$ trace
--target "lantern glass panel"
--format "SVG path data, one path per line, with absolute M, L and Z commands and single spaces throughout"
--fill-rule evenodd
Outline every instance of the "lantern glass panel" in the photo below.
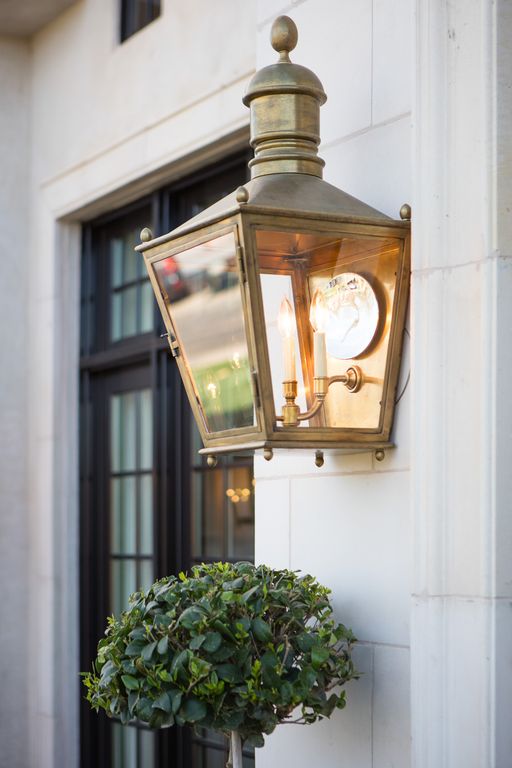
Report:
M 154 263 L 155 275 L 177 336 L 181 352 L 201 408 L 206 431 L 212 433 L 233 429 L 252 427 L 256 422 L 249 358 L 244 322 L 244 315 L 235 237 L 233 231 L 175 254 L 166 256 Z
M 262 294 L 276 415 L 280 415 L 284 402 L 281 383 L 285 380 L 286 359 L 291 353 L 289 347 L 293 345 L 296 355 L 297 403 L 303 412 L 314 403 L 314 330 L 324 333 L 327 358 L 326 376 L 331 377 L 344 374 L 351 365 L 357 364 L 363 372 L 364 384 L 356 399 L 341 383 L 332 384 L 321 412 L 309 421 L 303 421 L 300 426 L 378 429 L 381 413 L 382 388 L 385 374 L 391 324 L 395 301 L 395 277 L 404 241 L 397 238 L 306 232 L 256 229 L 256 249 Z M 291 308 L 292 342 L 280 337 L 284 337 L 282 318 L 286 298 Z M 320 311 L 311 313 L 312 303 L 316 293 Z M 361 398 L 365 399 L 365 408 L 361 409 Z

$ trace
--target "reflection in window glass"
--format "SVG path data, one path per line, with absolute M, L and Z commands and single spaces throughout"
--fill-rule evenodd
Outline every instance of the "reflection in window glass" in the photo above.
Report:
M 173 324 L 180 339 L 210 432 L 253 426 L 255 417 L 248 350 L 245 333 L 243 310 L 234 234 L 231 232 L 176 255 L 164 258 L 155 264 L 155 273 L 167 304 L 172 312 Z

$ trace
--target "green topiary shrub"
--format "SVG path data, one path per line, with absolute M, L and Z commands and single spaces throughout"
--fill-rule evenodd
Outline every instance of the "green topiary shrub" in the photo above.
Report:
M 311 576 L 244 563 L 232 564 L 216 563 L 194 567 L 190 575 L 171 576 L 156 582 L 147 593 L 136 593 L 131 597 L 129 609 L 118 618 L 110 618 L 105 638 L 100 641 L 93 671 L 84 676 L 88 700 L 96 710 L 101 708 L 124 723 L 137 719 L 155 728 L 186 724 L 210 728 L 232 736 L 233 766 L 241 765 L 241 741 L 259 747 L 280 722 L 312 723 L 345 706 L 345 692 L 338 689 L 357 675 L 350 655 L 355 637 L 348 628 L 333 621 L 328 589 L 322 586 Z

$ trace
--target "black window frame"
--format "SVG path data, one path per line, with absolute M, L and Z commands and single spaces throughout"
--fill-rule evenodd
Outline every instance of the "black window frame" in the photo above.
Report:
M 120 0 L 120 42 L 122 43 L 144 28 L 153 21 L 160 17 L 162 13 L 162 4 L 161 0 Z
M 191 431 L 192 413 L 176 366 L 169 353 L 168 342 L 159 336 L 165 328 L 155 305 L 154 331 L 114 341 L 110 340 L 110 320 L 107 309 L 110 289 L 106 245 L 108 233 L 114 231 L 121 220 L 140 217 L 157 235 L 174 228 L 190 215 L 190 200 L 201 199 L 202 191 L 221 197 L 245 181 L 248 152 L 232 156 L 83 226 L 83 242 L 81 308 L 82 319 L 80 373 L 80 602 L 90 608 L 80 611 L 80 670 L 87 670 L 96 654 L 96 646 L 104 631 L 109 610 L 108 574 L 94 567 L 99 557 L 104 564 L 109 558 L 107 525 L 109 506 L 107 487 L 108 461 L 104 436 L 92 423 L 94 408 L 96 421 L 106 423 L 108 393 L 150 386 L 153 397 L 154 502 L 157 510 L 154 532 L 156 576 L 186 570 L 195 562 L 191 550 L 191 525 L 188 511 L 191 507 L 191 473 L 208 471 L 204 457 L 192 457 Z M 111 721 L 104 714 L 92 712 L 81 691 L 81 727 L 80 768 L 110 768 Z M 183 729 L 172 728 L 156 735 L 156 766 L 190 766 L 192 762 L 192 741 Z M 223 749 L 206 738 L 194 740 L 198 746 Z M 172 424 L 172 429 L 160 429 L 159 424 Z M 225 462 L 227 468 L 235 460 L 227 458 Z

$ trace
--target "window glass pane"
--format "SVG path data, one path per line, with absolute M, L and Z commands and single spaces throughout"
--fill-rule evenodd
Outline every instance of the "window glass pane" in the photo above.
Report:
M 120 418 L 120 424 L 118 448 L 119 456 L 119 471 L 124 472 L 129 472 L 136 469 L 137 425 L 137 401 L 135 392 L 128 392 L 123 395 L 117 395 L 121 403 Z
M 222 466 L 214 469 L 201 472 L 201 481 L 193 489 L 198 495 L 192 499 L 193 506 L 199 511 L 199 515 L 194 515 L 194 519 L 199 528 L 194 534 L 194 542 L 197 548 L 192 554 L 196 560 L 206 559 L 211 560 L 224 558 L 224 527 L 225 491 Z
M 112 723 L 112 761 L 114 768 L 137 768 L 137 729 L 132 726 L 124 726 L 119 723 Z
M 137 332 L 137 285 L 121 290 L 122 310 L 122 336 L 127 337 L 135 335 Z
M 122 478 L 112 478 L 111 483 L 111 552 L 117 554 L 136 554 L 136 510 L 135 477 L 124 477 Z
M 116 616 L 128 608 L 128 597 L 137 590 L 136 577 L 136 561 L 132 559 L 122 559 L 120 560 L 111 560 L 111 593 L 112 611 Z
M 138 242 L 138 230 L 131 227 L 123 236 L 114 236 L 109 239 L 110 273 L 110 336 L 112 343 L 141 333 L 147 333 L 153 329 L 154 321 L 154 301 L 151 287 L 148 281 L 142 257 L 133 250 Z
M 140 768 L 153 768 L 155 756 L 155 734 L 152 732 L 144 729 L 140 729 L 139 732 L 140 760 Z
M 254 504 L 253 500 L 254 490 L 252 468 L 245 466 L 227 468 L 227 487 L 225 491 L 228 509 L 227 520 L 227 550 L 228 557 L 236 559 L 252 559 L 254 544 Z
M 122 321 L 123 299 L 122 292 L 113 293 L 111 305 L 111 338 L 113 342 L 117 341 L 122 338 L 123 334 L 122 329 Z
M 144 470 L 151 469 L 153 462 L 153 424 L 152 401 L 152 392 L 148 389 L 140 392 L 140 463 L 139 468 Z
M 152 560 L 142 560 L 139 564 L 139 577 L 138 582 L 137 589 L 141 589 L 147 591 L 154 581 L 154 568 Z
M 153 480 L 151 475 L 145 475 L 140 477 L 139 483 L 140 495 L 140 554 L 152 554 L 153 550 Z
M 136 469 L 135 460 L 136 438 L 136 401 L 134 391 L 121 395 L 113 395 L 110 399 L 110 466 L 112 472 L 128 472 Z
M 153 291 L 149 280 L 145 280 L 141 285 L 140 289 L 141 311 L 141 318 L 140 333 L 146 333 L 152 330 L 154 326 L 154 319 L 155 301 Z
M 155 264 L 155 272 L 173 319 L 173 324 L 182 343 L 182 353 L 186 358 L 209 428 L 211 432 L 251 426 L 255 423 L 251 377 L 245 329 L 234 233 L 229 233 L 176 255 L 165 258 Z
M 123 268 L 124 246 L 124 241 L 120 238 L 112 238 L 110 242 L 111 277 L 112 287 L 119 287 L 123 282 Z

